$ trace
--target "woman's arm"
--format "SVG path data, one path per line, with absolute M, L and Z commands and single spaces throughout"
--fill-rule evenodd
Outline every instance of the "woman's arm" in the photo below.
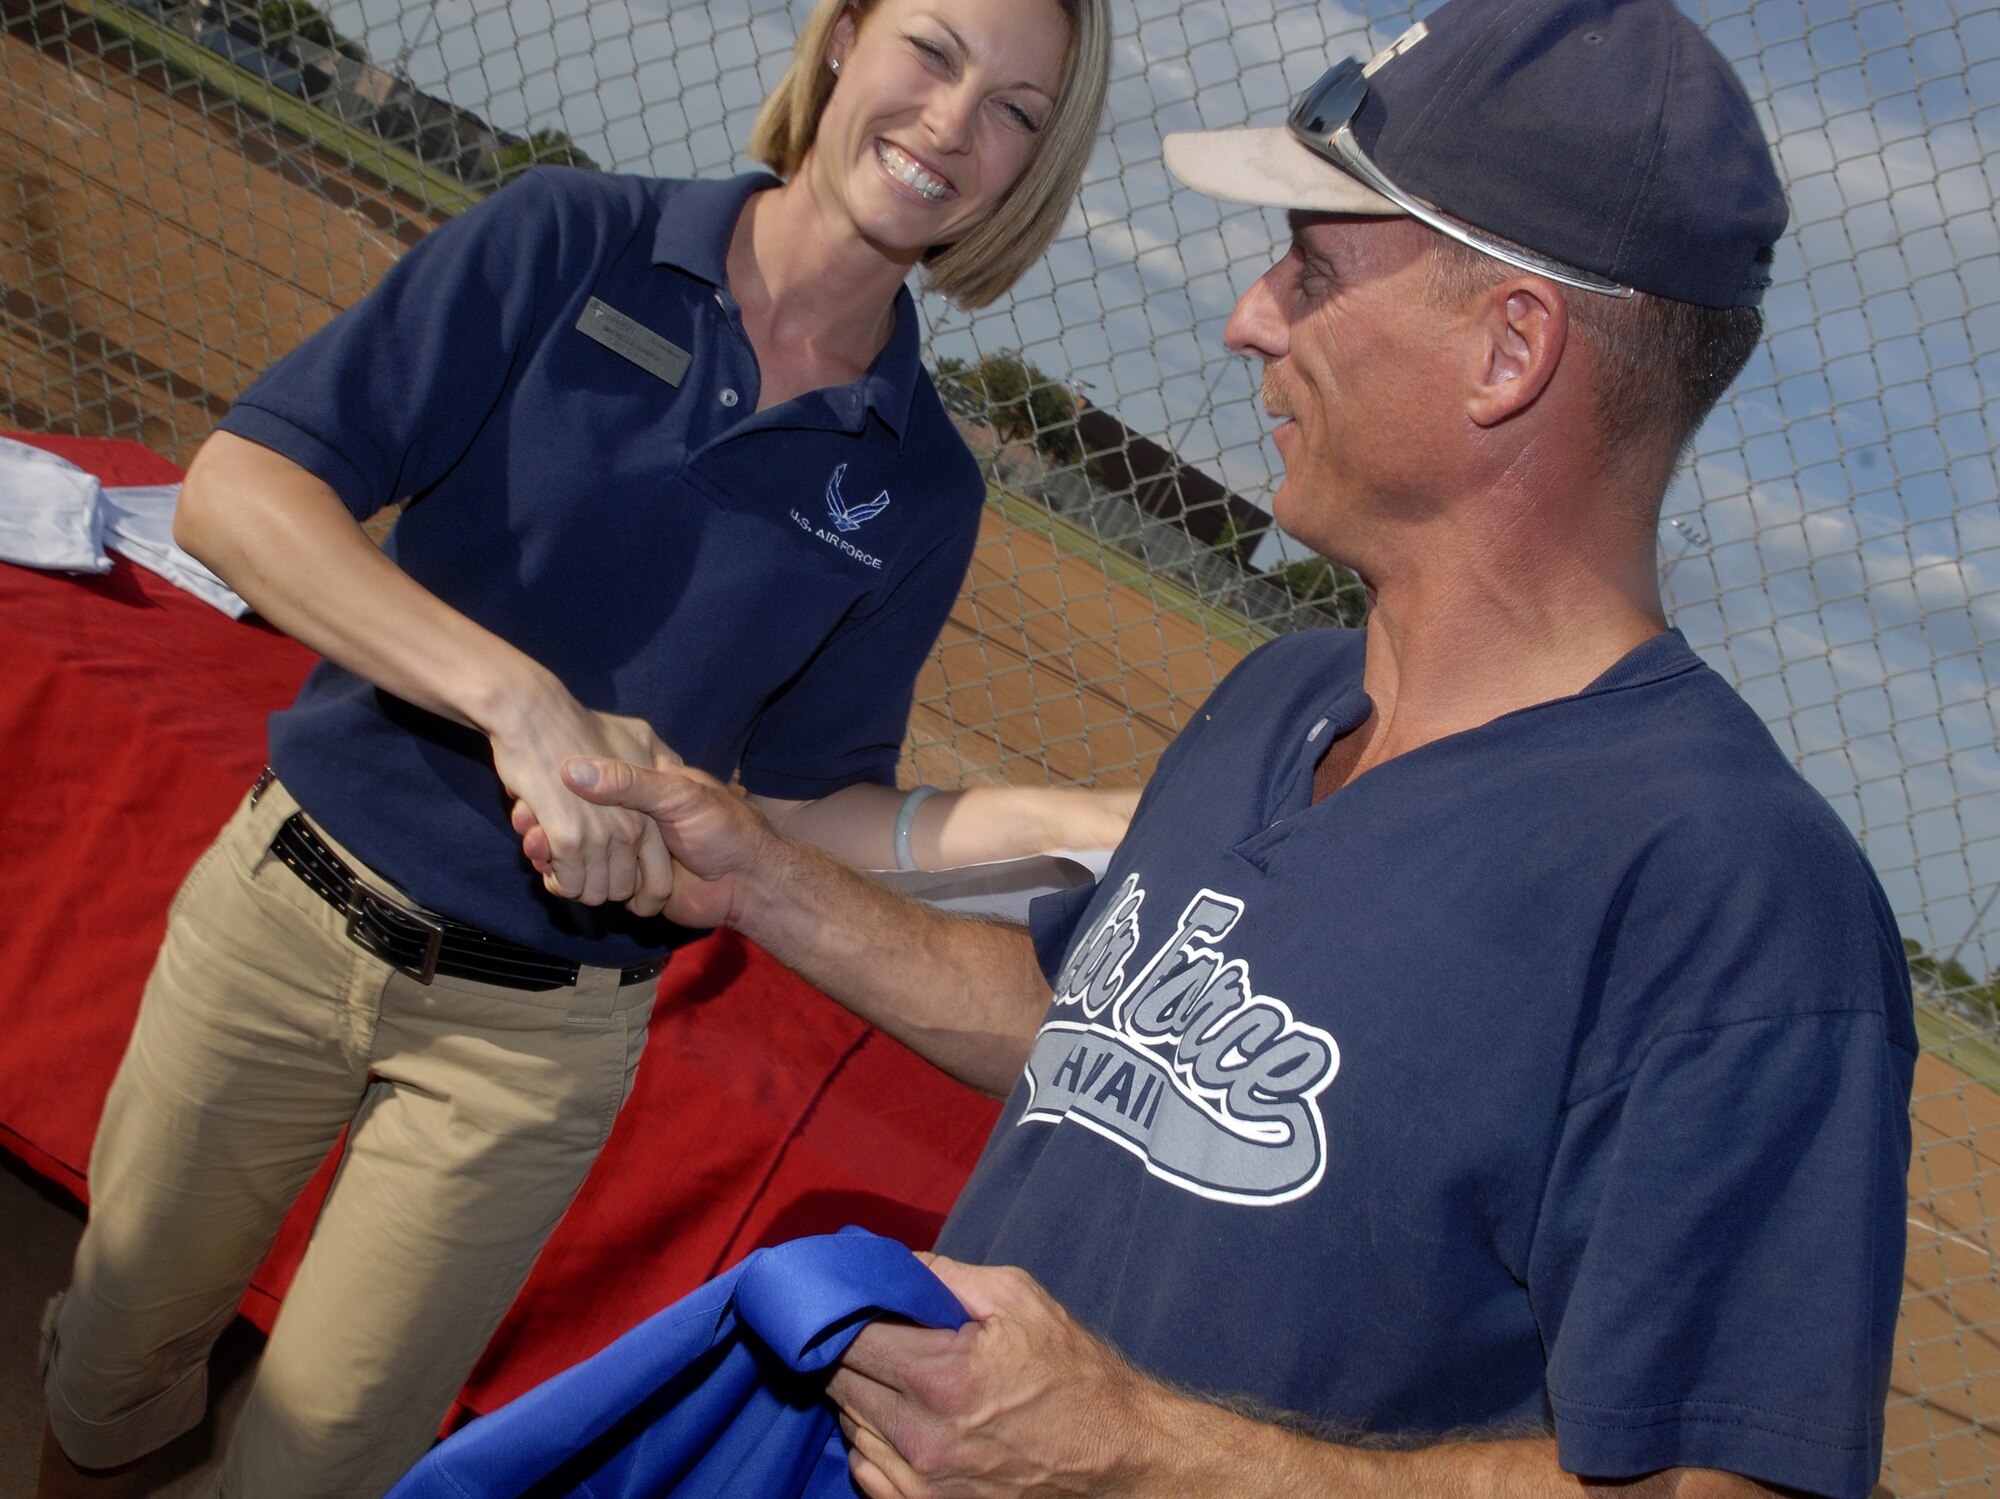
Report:
M 405 701 L 488 735 L 500 778 L 512 795 L 532 808 L 551 840 L 550 890 L 588 900 L 624 900 L 646 891 L 664 899 L 672 874 L 657 828 L 646 818 L 585 803 L 561 784 L 558 767 L 567 755 L 607 754 L 642 764 L 675 759 L 644 722 L 583 708 L 552 673 L 412 580 L 371 541 L 333 490 L 309 471 L 277 453 L 226 432 L 217 432 L 197 452 L 182 488 L 174 523 L 175 539 L 276 626 L 330 660 Z
M 977 787 L 931 796 L 918 806 L 910 826 L 910 850 L 918 869 L 939 869 L 1066 849 L 1113 847 L 1122 837 L 1139 797 L 1137 790 L 1106 791 L 1021 787 Z M 814 843 L 856 866 L 866 869 L 893 869 L 898 865 L 893 840 L 894 825 L 907 793 L 878 785 L 854 785 L 815 801 L 793 801 L 755 796 L 749 799 L 788 837 Z

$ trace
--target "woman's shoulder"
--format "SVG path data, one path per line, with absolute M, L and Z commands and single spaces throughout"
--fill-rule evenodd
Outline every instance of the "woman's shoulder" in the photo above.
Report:
M 665 179 L 558 166 L 537 166 L 524 171 L 496 193 L 493 201 L 519 213 L 552 215 L 565 222 L 635 223 L 666 206 L 689 183 L 678 179 Z
M 979 462 L 942 399 L 928 370 L 920 364 L 914 377 L 905 446 L 910 451 L 923 455 L 923 461 L 935 471 L 940 487 L 984 500 L 987 480 Z

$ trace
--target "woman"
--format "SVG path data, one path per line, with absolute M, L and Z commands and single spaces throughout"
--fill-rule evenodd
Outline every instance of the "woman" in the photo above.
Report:
M 656 919 L 673 870 L 649 822 L 587 806 L 560 785 L 567 755 L 677 756 L 742 784 L 790 828 L 865 863 L 943 863 L 1115 837 L 1126 805 L 1028 792 L 906 798 L 892 788 L 914 678 L 955 596 L 975 539 L 984 485 L 919 366 L 910 269 L 969 306 L 997 297 L 1046 246 L 1074 194 L 1104 96 L 1105 0 L 827 0 L 756 127 L 756 152 L 784 174 L 695 183 L 536 172 L 425 239 L 375 290 L 246 391 L 189 469 L 176 535 L 269 619 L 325 655 L 292 708 L 272 719 L 270 771 L 183 886 L 92 1156 L 93 1213 L 69 1291 L 48 1318 L 43 1492 L 104 1492 L 115 1472 L 200 1419 L 205 1355 L 298 1190 L 344 1127 L 344 1160 L 224 1461 L 222 1493 L 299 1498 L 380 1494 L 421 1450 L 596 1154 L 629 1087 L 662 959 L 681 934 Z M 406 495 L 412 502 L 379 552 L 358 519 Z M 541 875 L 522 862 L 516 824 L 548 842 Z

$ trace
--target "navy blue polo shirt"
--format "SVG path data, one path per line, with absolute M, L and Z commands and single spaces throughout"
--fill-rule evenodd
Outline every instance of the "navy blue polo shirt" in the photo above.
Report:
M 1552 1421 L 1567 1469 L 1609 1479 L 1679 1465 L 1713 1466 L 1815 1493 L 1861 1499 L 1875 1482 L 1902 1264 L 1914 1029 L 1897 926 L 1858 846 L 1738 697 L 1671 632 L 1645 643 L 1582 694 L 1520 711 L 1397 757 L 1313 804 L 1313 763 L 1368 714 L 1361 634 L 1331 631 L 1282 638 L 1246 659 L 1170 749 L 1102 882 L 1036 904 L 1037 939 L 1055 991 L 1028 1066 L 938 1244 L 955 1257 L 1021 1265 L 1142 1367 L 1201 1390 L 1246 1396 L 1347 1429 L 1412 1437 Z
M 900 291 L 891 341 L 859 380 L 757 411 L 758 370 L 724 274 L 727 246 L 745 200 L 775 178 L 677 182 L 550 169 L 535 172 L 445 225 L 408 252 L 371 294 L 261 376 L 223 419 L 223 428 L 287 456 L 329 483 L 357 518 L 409 498 L 385 550 L 417 582 L 553 671 L 584 706 L 643 718 L 690 763 L 761 794 L 809 800 L 862 781 L 892 785 L 916 675 L 954 601 L 975 544 L 985 484 L 921 368 L 915 303 Z M 624 967 L 672 944 L 671 926 L 549 897 L 522 856 L 484 736 L 417 709 L 324 662 L 270 727 L 271 761 L 305 808 L 360 859 L 429 908 L 579 961 Z

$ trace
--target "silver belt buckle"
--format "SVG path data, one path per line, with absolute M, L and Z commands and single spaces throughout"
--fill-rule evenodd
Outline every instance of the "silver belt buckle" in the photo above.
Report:
M 399 963 L 393 965 L 397 970 L 425 985 L 433 983 L 443 936 L 443 925 L 440 920 L 427 914 L 391 901 L 356 877 L 351 880 L 345 908 L 347 937 L 358 945 L 367 946 L 358 936 L 358 929 L 371 915 L 367 902 L 371 901 L 416 925 L 426 933 L 425 951 L 415 965 Z

